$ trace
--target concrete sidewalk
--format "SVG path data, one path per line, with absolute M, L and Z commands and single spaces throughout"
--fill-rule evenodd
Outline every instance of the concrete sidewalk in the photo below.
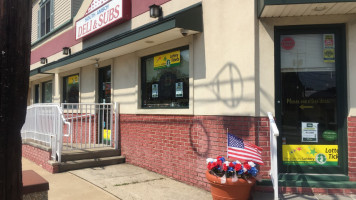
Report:
M 33 170 L 49 182 L 49 200 L 69 200 L 74 199 L 97 200 L 121 199 L 124 200 L 148 200 L 152 199 L 159 200 L 199 200 L 203 199 L 210 200 L 212 199 L 210 192 L 182 183 L 150 171 L 128 164 L 121 164 L 102 167 L 83 169 L 62 173 L 52 174 L 43 169 L 27 159 L 22 158 L 22 166 L 23 170 Z
M 212 200 L 210 192 L 176 181 L 168 177 L 128 164 L 121 164 L 109 166 L 77 170 L 63 173 L 53 174 L 50 173 L 28 160 L 23 158 L 23 170 L 27 170 L 32 169 L 48 181 L 50 186 L 49 195 L 49 200 L 69 200 L 74 199 L 97 200 L 110 200 L 114 199 L 131 200 L 149 200 L 153 199 L 158 200 Z M 356 195 L 345 196 L 339 195 L 307 195 L 285 194 L 280 194 L 280 199 L 287 200 L 356 200 Z M 253 193 L 254 200 L 273 200 L 273 193 Z
M 96 200 L 100 199 L 107 200 L 117 200 L 118 198 L 114 196 L 102 189 L 70 173 L 64 173 L 52 174 L 45 170 L 41 167 L 28 160 L 24 158 L 22 160 L 22 170 L 33 170 L 49 182 L 49 186 L 50 190 L 48 191 L 48 195 L 50 200 L 70 200 L 75 199 Z

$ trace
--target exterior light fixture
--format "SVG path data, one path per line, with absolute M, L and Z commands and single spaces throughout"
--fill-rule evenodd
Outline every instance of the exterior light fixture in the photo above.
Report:
M 71 49 L 68 47 L 63 47 L 63 55 L 71 55 Z
M 45 57 L 41 57 L 40 60 L 41 64 L 47 64 L 47 58 Z
M 328 8 L 325 6 L 316 6 L 313 10 L 318 12 L 326 10 Z
M 93 59 L 97 62 L 93 65 L 97 68 L 99 68 L 99 62 L 98 64 L 99 58 L 98 58 Z
M 162 10 L 161 6 L 154 4 L 150 6 L 149 5 L 150 13 L 150 17 L 153 18 L 161 17 L 162 15 Z

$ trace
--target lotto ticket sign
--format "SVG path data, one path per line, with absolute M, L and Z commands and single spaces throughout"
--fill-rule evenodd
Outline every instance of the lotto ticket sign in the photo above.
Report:
M 334 166 L 338 165 L 338 145 L 282 145 L 283 164 L 288 165 L 315 165 L 330 166 Z
M 165 54 L 159 55 L 154 57 L 154 69 L 159 69 L 171 67 L 178 66 L 180 63 L 180 51 L 178 50 L 179 51 L 170 52 Z

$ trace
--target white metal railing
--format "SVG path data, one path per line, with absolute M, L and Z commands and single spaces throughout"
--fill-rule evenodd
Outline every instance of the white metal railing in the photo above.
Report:
M 71 136 L 63 139 L 63 150 L 84 149 L 96 148 L 105 147 L 113 147 L 118 149 L 118 141 L 117 114 L 118 104 L 106 103 L 62 103 L 61 105 L 64 115 L 65 119 L 72 124 L 72 132 Z
M 277 138 L 279 135 L 279 131 L 277 127 L 274 119 L 272 113 L 268 112 L 268 114 L 270 125 L 270 149 L 271 165 L 270 176 L 271 176 L 274 192 L 274 200 L 278 200 L 278 171 L 277 152 Z
M 22 139 L 30 139 L 52 149 L 52 154 L 51 156 L 53 160 L 56 160 L 56 156 L 61 155 L 61 145 L 60 143 L 61 137 L 59 137 L 63 132 L 63 127 L 67 127 L 67 134 L 65 135 L 70 135 L 70 129 L 71 131 L 70 123 L 65 120 L 63 116 L 62 111 L 58 104 L 35 104 L 28 107 L 25 122 L 21 130 Z
M 35 104 L 28 107 L 25 123 L 21 131 L 22 135 L 22 139 L 31 139 L 44 145 L 52 148 L 52 159 L 61 162 L 62 151 L 69 151 L 75 149 L 84 149 L 106 147 L 113 147 L 118 149 L 118 104 L 102 103 L 64 103 L 60 106 L 57 104 Z

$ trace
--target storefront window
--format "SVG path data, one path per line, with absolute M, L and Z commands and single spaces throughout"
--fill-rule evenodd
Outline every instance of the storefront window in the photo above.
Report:
M 63 78 L 63 102 L 66 103 L 79 103 L 79 75 L 77 74 L 78 75 L 74 75 L 68 76 Z
M 42 83 L 42 102 L 45 103 L 52 103 L 52 81 L 50 81 Z
M 177 49 L 142 58 L 142 108 L 189 108 L 189 49 L 187 47 Z

